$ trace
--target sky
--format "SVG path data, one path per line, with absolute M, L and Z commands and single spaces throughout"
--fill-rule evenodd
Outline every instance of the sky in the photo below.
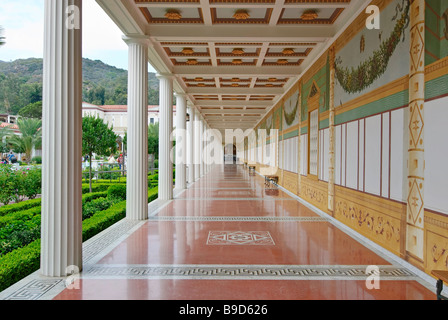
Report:
M 0 47 L 0 60 L 5 61 L 9 61 L 34 57 L 39 58 L 43 57 L 44 6 L 45 0 L 0 0 L 0 26 L 4 29 L 3 34 L 6 38 L 6 44 Z M 122 39 L 122 33 L 96 2 L 95 0 L 83 0 L 83 57 L 95 60 L 100 60 L 107 64 L 123 69 L 128 69 L 128 55 L 127 46 Z M 155 72 L 150 65 L 149 66 L 149 72 Z

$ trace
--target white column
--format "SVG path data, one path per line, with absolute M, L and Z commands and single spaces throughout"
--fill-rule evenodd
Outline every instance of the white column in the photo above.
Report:
M 175 185 L 177 189 L 186 189 L 186 180 L 187 146 L 186 123 L 186 98 L 185 94 L 176 94 L 176 173 L 175 177 L 176 185 Z
M 201 177 L 204 176 L 204 153 L 204 120 L 202 117 L 202 115 L 200 115 L 200 122 L 199 126 L 200 134 L 200 144 L 199 142 L 200 150 L 200 175 Z
M 190 106 L 188 106 L 188 112 L 190 117 L 190 121 L 188 122 L 187 123 L 187 133 L 188 131 L 187 138 L 188 136 L 187 145 L 187 161 L 189 169 L 188 170 L 188 175 L 187 179 L 189 183 L 195 182 L 194 181 L 194 134 L 193 130 L 194 108 Z
M 193 124 L 194 136 L 194 181 L 198 180 L 200 177 L 200 142 L 199 117 L 199 113 L 195 108 L 194 113 L 194 120 Z
M 157 77 L 160 81 L 159 92 L 159 172 L 158 176 L 159 180 L 158 188 L 159 188 L 158 198 L 164 200 L 169 200 L 173 198 L 173 164 L 170 155 L 173 144 L 170 138 L 173 128 L 173 76 L 166 74 L 158 74 Z
M 129 63 L 128 68 L 128 126 L 127 171 L 127 200 L 126 215 L 128 219 L 137 220 L 145 220 L 148 216 L 148 185 L 147 181 L 148 171 L 148 105 L 147 101 L 148 97 L 148 51 L 149 41 L 147 37 L 143 36 L 136 37 L 122 37 L 128 46 Z
M 82 216 L 81 183 L 82 129 L 82 33 L 81 24 L 82 0 L 45 0 L 43 84 L 42 154 L 42 185 L 41 240 L 41 275 L 55 277 L 65 276 L 70 273 L 80 271 L 82 267 Z M 66 24 L 69 15 L 73 15 L 73 24 Z

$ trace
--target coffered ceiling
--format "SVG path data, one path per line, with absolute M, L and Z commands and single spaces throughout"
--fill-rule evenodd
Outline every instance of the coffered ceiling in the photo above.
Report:
M 190 102 L 198 108 L 210 126 L 217 129 L 234 128 L 252 128 L 286 92 L 297 80 L 300 76 L 331 43 L 335 36 L 343 30 L 353 18 L 361 12 L 370 1 L 362 0 L 96 0 L 121 29 L 125 35 L 149 35 L 152 45 L 149 51 L 150 64 L 160 73 L 170 73 L 175 75 L 174 91 L 186 93 Z

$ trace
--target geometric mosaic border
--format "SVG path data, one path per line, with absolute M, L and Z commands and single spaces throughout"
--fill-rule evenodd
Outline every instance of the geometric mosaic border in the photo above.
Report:
M 81 279 L 165 279 L 218 280 L 366 280 L 369 275 L 365 272 L 368 266 L 355 265 L 357 266 L 332 266 L 319 265 L 315 266 L 305 265 L 111 265 L 95 265 L 82 272 Z M 417 280 L 416 276 L 407 269 L 389 265 L 382 265 L 378 267 L 380 280 Z
M 154 216 L 148 218 L 148 221 L 226 221 L 249 222 L 258 222 L 256 221 L 265 222 L 320 222 L 329 221 L 329 218 L 319 217 L 273 217 L 265 216 L 267 217 L 257 216 L 234 216 L 236 217 L 228 216 Z

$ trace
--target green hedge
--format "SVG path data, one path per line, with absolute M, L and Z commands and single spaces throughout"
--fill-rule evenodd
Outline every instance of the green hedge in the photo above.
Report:
M 0 258 L 0 291 L 2 291 L 40 268 L 40 246 L 41 240 L 37 239 L 26 246 L 15 250 L 7 254 Z
M 0 258 L 0 291 L 2 291 L 40 268 L 40 238 L 29 244 L 6 254 Z M 85 219 L 82 223 L 82 231 L 83 241 L 89 239 L 125 217 L 126 213 L 126 201 L 122 201 L 113 205 L 106 210 L 95 213 L 91 218 Z M 158 198 L 158 188 L 148 189 L 148 203 Z M 25 218 L 26 215 L 22 212 L 22 216 L 17 212 L 17 217 Z M 40 208 L 33 208 L 36 210 L 34 215 L 40 213 Z M 101 196 L 98 194 L 94 196 L 92 194 L 88 199 L 93 200 L 95 196 Z M 32 212 L 28 212 L 28 218 L 32 220 Z M 88 197 L 83 198 L 86 202 Z
M 119 198 L 126 201 L 127 191 L 126 185 L 122 185 L 118 184 L 117 185 L 113 185 L 109 187 L 107 192 L 108 196 L 108 197 L 115 198 Z
M 83 241 L 87 240 L 99 233 L 125 217 L 126 213 L 126 201 L 122 201 L 118 203 L 103 211 L 98 212 L 91 217 L 83 221 L 82 225 L 82 229 Z
M 37 199 L 28 200 L 17 203 L 6 205 L 0 207 L 0 217 L 5 216 L 18 211 L 22 211 L 41 206 L 41 199 L 39 198 Z M 107 196 L 107 187 L 104 191 L 96 192 L 89 193 L 83 194 L 82 199 L 83 203 L 88 202 L 99 197 L 103 197 Z
M 41 199 L 39 198 L 40 199 L 27 200 L 22 202 L 6 205 L 0 207 L 0 216 L 4 216 L 6 215 L 14 212 L 26 210 L 35 207 L 37 207 L 41 205 Z
M 4 227 L 9 224 L 13 223 L 16 221 L 26 221 L 32 219 L 35 215 L 40 215 L 41 211 L 41 207 L 39 206 L 40 207 L 35 207 L 27 210 L 14 212 L 10 214 L 3 216 L 0 217 L 0 228 Z

